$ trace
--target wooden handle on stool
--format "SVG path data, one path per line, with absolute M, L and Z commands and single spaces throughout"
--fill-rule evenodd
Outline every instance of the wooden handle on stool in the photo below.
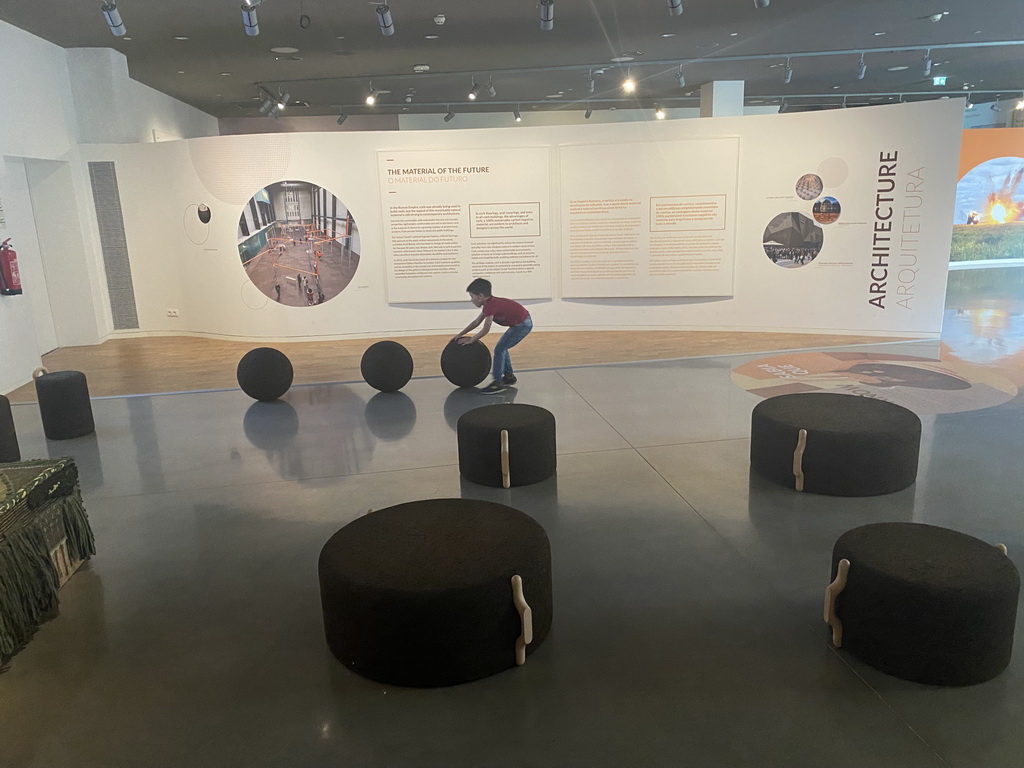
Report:
M 850 566 L 850 561 L 844 558 L 838 562 L 836 578 L 828 586 L 825 591 L 824 610 L 824 620 L 832 629 L 832 640 L 834 647 L 839 648 L 842 644 L 842 624 L 836 613 L 836 600 L 845 587 Z
M 508 430 L 503 429 L 500 434 L 501 440 L 501 467 L 503 487 L 507 489 L 510 487 L 510 474 L 509 451 L 509 439 Z
M 526 658 L 526 646 L 533 642 L 532 610 L 526 600 L 523 589 L 523 582 L 521 576 L 517 574 L 512 576 L 511 580 L 514 604 L 520 615 L 521 625 L 521 635 L 517 638 L 515 649 L 517 665 L 524 665 Z
M 807 433 L 807 429 L 800 429 L 798 435 L 798 440 L 793 457 L 793 473 L 795 477 L 795 490 L 803 492 L 804 488 L 804 475 L 802 465 L 802 460 L 806 447 Z

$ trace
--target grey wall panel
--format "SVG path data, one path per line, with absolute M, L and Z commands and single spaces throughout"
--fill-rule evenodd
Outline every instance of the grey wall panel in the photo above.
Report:
M 88 164 L 112 315 L 114 330 L 135 329 L 139 327 L 137 310 L 115 167 L 113 162 L 89 162 Z

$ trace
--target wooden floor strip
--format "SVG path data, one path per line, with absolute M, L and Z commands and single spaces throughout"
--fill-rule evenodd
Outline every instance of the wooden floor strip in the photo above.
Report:
M 86 373 L 92 397 L 130 395 L 238 387 L 234 374 L 238 360 L 249 350 L 263 345 L 257 342 L 221 340 L 189 336 L 112 339 L 99 345 L 61 348 L 44 356 L 42 364 L 50 370 L 78 370 Z M 533 369 L 825 347 L 903 341 L 907 339 L 826 334 L 695 331 L 607 331 L 534 332 L 511 352 L 516 372 Z M 330 341 L 270 343 L 287 355 L 295 368 L 295 384 L 360 380 L 360 359 L 366 348 L 379 339 L 355 339 Z M 439 357 L 450 336 L 390 336 L 407 347 L 414 358 L 414 377 L 441 375 Z M 35 402 L 34 386 L 29 383 L 7 394 L 12 403 Z M 492 348 L 499 335 L 494 332 L 483 340 Z

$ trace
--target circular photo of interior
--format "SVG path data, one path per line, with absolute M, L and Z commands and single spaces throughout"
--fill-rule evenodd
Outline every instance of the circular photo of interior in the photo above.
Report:
M 210 222 L 212 215 L 211 209 L 204 203 L 202 203 L 197 206 L 197 215 L 201 223 L 206 224 Z
M 359 264 L 360 250 L 358 228 L 348 208 L 329 190 L 309 182 L 287 180 L 268 185 L 252 196 L 242 211 L 238 223 L 238 249 L 241 262 L 250 280 L 263 294 L 280 304 L 297 307 L 316 306 L 330 300 L 342 292 L 351 282 Z
M 839 219 L 841 211 L 840 202 L 833 197 L 825 196 L 814 203 L 812 211 L 813 217 L 818 223 L 825 224 L 829 224 L 833 223 Z
M 787 212 L 778 215 L 769 222 L 763 233 L 763 247 L 766 254 L 773 264 L 786 268 L 796 268 L 804 266 L 814 260 L 822 249 L 824 232 L 811 218 L 797 212 Z
M 819 197 L 823 190 L 823 183 L 821 178 L 817 174 L 809 173 L 800 177 L 797 181 L 795 187 L 796 194 L 803 200 L 813 200 Z

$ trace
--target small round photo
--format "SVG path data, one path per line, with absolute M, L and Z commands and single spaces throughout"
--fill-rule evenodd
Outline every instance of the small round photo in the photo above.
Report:
M 824 186 L 821 177 L 811 172 L 800 177 L 795 184 L 795 190 L 797 195 L 804 200 L 813 200 L 817 198 L 821 195 Z
M 825 196 L 814 203 L 812 211 L 814 219 L 821 224 L 829 224 L 833 223 L 839 219 L 841 212 L 841 206 L 838 200 L 830 196 Z
M 797 212 L 785 212 L 774 217 L 765 228 L 762 243 L 766 255 L 775 265 L 786 268 L 795 268 L 804 266 L 814 260 L 822 248 L 824 236 L 823 230 L 816 223 L 806 216 Z
M 197 208 L 197 215 L 201 223 L 206 224 L 210 222 L 212 215 L 211 209 L 204 203 L 200 203 Z
M 351 282 L 360 262 L 360 239 L 355 220 L 346 205 L 327 189 L 307 181 L 287 180 L 268 185 L 253 195 L 241 212 L 238 224 L 238 246 L 240 260 L 251 283 L 263 294 L 277 303 L 295 307 L 317 306 L 339 295 Z

